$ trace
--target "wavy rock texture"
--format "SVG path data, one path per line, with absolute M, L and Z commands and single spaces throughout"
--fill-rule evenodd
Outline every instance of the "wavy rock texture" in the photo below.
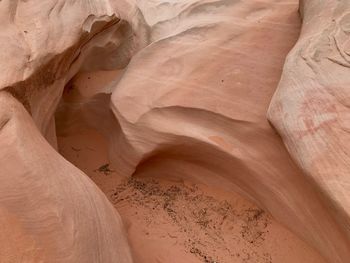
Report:
M 2 30 L 0 39 L 2 46 L 0 53 L 1 60 L 8 62 L 1 65 L 0 76 L 0 88 L 9 90 L 23 103 L 30 112 L 40 131 L 55 145 L 54 125 L 52 117 L 63 91 L 64 86 L 78 71 L 85 70 L 112 69 L 125 67 L 134 52 L 146 43 L 147 35 L 147 30 L 143 28 L 142 18 L 136 7 L 123 1 L 119 1 L 112 6 L 109 1 L 93 1 L 77 0 L 73 1 L 57 0 L 49 0 L 43 1 L 38 5 L 28 1 L 2 1 L 0 7 Z M 116 14 L 116 8 L 122 10 Z
M 152 27 L 151 37 L 154 42 L 135 56 L 112 96 L 112 108 L 121 126 L 121 133 L 113 139 L 117 147 L 111 157 L 118 157 L 115 161 L 125 174 L 151 174 L 156 168 L 165 176 L 178 176 L 242 192 L 268 210 L 278 219 L 318 249 L 331 262 L 346 262 L 349 257 L 349 240 L 342 228 L 347 225 L 329 213 L 329 202 L 334 196 L 319 196 L 322 184 L 312 184 L 305 174 L 294 165 L 278 136 L 268 123 L 265 114 L 280 77 L 280 67 L 298 32 L 297 3 L 277 1 L 206 1 L 185 5 L 164 5 L 159 9 L 146 6 L 145 10 L 160 11 L 144 18 Z M 284 108 L 291 117 L 287 118 L 279 112 L 274 114 L 273 121 L 279 123 L 279 118 L 283 118 L 283 123 L 292 120 L 286 125 L 293 125 L 293 116 L 303 114 L 305 107 L 319 106 L 326 111 L 333 109 L 334 103 L 329 101 L 320 105 L 311 91 L 307 97 L 302 94 L 309 89 L 303 89 L 301 95 L 291 84 L 287 102 L 305 98 L 315 103 L 301 107 L 295 113 L 290 113 L 289 104 Z M 322 5 L 315 2 L 306 2 L 311 6 L 308 12 L 315 15 L 315 25 L 303 26 L 303 38 L 308 28 L 318 28 L 323 17 L 315 8 L 324 9 Z M 302 78 L 308 71 L 293 64 L 292 80 L 302 87 L 309 84 L 307 80 L 301 84 L 309 76 Z M 317 138 L 311 145 L 296 138 L 298 134 L 293 129 L 284 137 L 297 141 L 313 155 L 313 150 L 318 144 Z M 334 159 L 340 157 L 335 152 L 327 151 L 333 157 L 323 162 L 326 166 L 318 165 L 319 157 L 313 167 L 324 172 L 331 170 Z M 309 123 L 329 122 L 338 113 L 334 110 L 316 120 L 311 109 L 308 117 Z M 332 177 L 327 187 L 346 185 Z M 303 163 L 304 154 L 301 149 L 296 149 L 295 154 Z M 175 17 L 164 17 L 169 9 L 178 11 Z M 311 46 L 309 50 L 323 56 Z M 346 163 L 344 150 L 344 158 L 340 158 L 339 162 Z M 339 166 L 345 176 L 347 170 Z M 344 196 L 343 205 L 348 204 Z M 335 215 L 342 212 L 336 209 Z
M 44 139 L 37 130 L 33 121 L 20 103 L 7 93 L 1 91 L 0 98 L 1 109 L 0 114 L 1 125 L 0 138 L 0 145 L 1 149 L 0 158 L 2 180 L 0 186 L 0 209 L 2 228 L 0 235 L 1 248 L 0 262 L 132 262 L 131 255 L 124 234 L 120 217 L 96 185 L 92 182 L 80 171 L 61 157 Z
M 104 107 L 92 109 L 86 118 L 92 123 L 103 120 L 99 128 L 110 137 L 110 157 L 120 173 L 126 176 L 157 173 L 167 177 L 185 178 L 231 191 L 238 191 L 253 200 L 322 253 L 330 262 L 345 263 L 350 257 L 348 224 L 347 179 L 348 168 L 346 141 L 348 127 L 346 93 L 348 58 L 348 4 L 344 1 L 307 1 L 302 4 L 303 26 L 300 38 L 288 58 L 280 85 L 269 109 L 269 117 L 289 150 L 266 119 L 266 112 L 279 81 L 285 57 L 297 38 L 300 26 L 297 1 L 267 0 L 239 1 L 230 0 L 144 1 L 125 1 L 47 0 L 42 2 L 3 0 L 0 4 L 0 22 L 4 28 L 0 34 L 1 51 L 0 76 L 2 129 L 0 133 L 2 176 L 0 190 L 1 222 L 14 231 L 0 233 L 0 242 L 5 242 L 9 233 L 15 242 L 0 257 L 2 262 L 132 262 L 119 217 L 102 194 L 82 173 L 60 157 L 40 135 L 39 130 L 54 148 L 56 144 L 54 115 L 65 85 L 80 72 L 128 68 L 102 92 L 113 90 L 109 111 Z M 96 105 L 108 105 L 109 96 L 103 95 L 95 99 Z M 22 103 L 30 114 L 30 118 L 18 101 Z M 9 91 L 17 100 L 4 92 Z
M 108 1 L 42 1 L 34 3 L 30 1 L 6 0 L 0 2 L 0 21 L 2 28 L 0 35 L 1 51 L 0 77 L 1 101 L 1 168 L 0 205 L 2 229 L 0 236 L 1 247 L 0 262 L 133 262 L 123 230 L 121 219 L 113 207 L 98 188 L 80 171 L 66 161 L 49 146 L 40 135 L 39 130 L 52 145 L 56 145 L 55 127 L 53 115 L 66 83 L 79 71 L 125 67 L 133 53 L 141 46 L 143 37 L 138 37 L 139 42 L 134 41 L 140 32 L 138 24 L 141 20 L 136 7 L 119 0 L 117 6 L 121 6 L 123 11 L 116 14 Z M 26 108 L 30 113 L 32 118 L 25 112 L 24 108 L 5 91 L 12 93 Z M 130 16 L 127 23 L 124 19 L 126 15 Z
M 330 262 L 345 262 L 349 260 L 350 246 L 350 234 L 349 230 L 350 220 L 350 205 L 348 195 L 350 191 L 350 148 L 348 143 L 350 128 L 349 93 L 350 77 L 349 73 L 350 61 L 350 3 L 345 1 L 306 1 L 300 5 L 304 21 L 299 41 L 288 56 L 282 78 L 269 110 L 269 118 L 282 137 L 290 153 L 302 169 L 305 175 L 320 193 L 330 213 L 336 221 L 343 236 L 342 241 L 328 239 L 330 243 L 337 244 L 333 249 L 334 256 Z M 331 251 L 332 247 L 327 244 L 322 244 L 317 239 L 322 250 Z

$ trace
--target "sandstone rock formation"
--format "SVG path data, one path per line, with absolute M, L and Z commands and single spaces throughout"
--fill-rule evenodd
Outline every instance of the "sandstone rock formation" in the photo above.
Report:
M 0 157 L 2 181 L 0 185 L 0 209 L 2 228 L 0 232 L 1 251 L 0 262 L 132 262 L 131 255 L 124 234 L 121 221 L 117 213 L 97 187 L 80 171 L 61 157 L 44 139 L 37 130 L 33 121 L 22 105 L 6 92 L 1 92 L 1 115 L 0 119 L 1 127 L 0 141 L 1 149 Z
M 349 230 L 350 218 L 350 209 L 348 195 L 350 191 L 350 163 L 349 154 L 350 150 L 348 142 L 350 129 L 349 93 L 350 41 L 349 37 L 350 31 L 350 3 L 346 1 L 301 1 L 301 9 L 303 24 L 302 29 L 298 42 L 288 56 L 280 84 L 269 109 L 269 119 L 276 128 L 293 158 L 303 171 L 304 175 L 319 193 L 329 213 L 334 219 L 339 228 L 343 238 L 341 242 L 329 238 L 331 233 L 327 233 L 325 237 L 326 242 L 322 245 L 319 239 L 314 239 L 322 251 L 333 251 L 330 262 L 344 262 L 348 260 L 350 249 L 350 234 Z M 333 249 L 330 244 L 337 244 Z
M 206 16 L 222 19 L 214 24 L 202 22 L 199 27 L 191 30 L 181 28 L 181 33 L 166 35 L 139 53 L 135 58 L 112 96 L 112 108 L 120 123 L 126 146 L 119 148 L 120 155 L 118 167 L 125 167 L 125 173 L 132 173 L 137 166 L 136 173 L 152 173 L 152 169 L 161 169 L 166 176 L 178 175 L 233 189 L 237 186 L 254 200 L 266 208 L 276 217 L 317 247 L 332 262 L 345 262 L 349 256 L 349 239 L 339 225 L 346 228 L 348 224 L 340 219 L 343 211 L 339 206 L 331 217 L 328 206 L 333 196 L 320 197 L 319 192 L 330 187 L 336 192 L 332 182 L 325 188 L 320 184 L 311 184 L 306 175 L 305 170 L 301 171 L 293 164 L 278 137 L 267 123 L 265 113 L 279 75 L 277 63 L 283 61 L 285 48 L 280 45 L 288 45 L 288 37 L 296 33 L 297 19 L 292 20 L 292 8 L 288 9 L 284 3 L 267 3 L 233 3 L 226 5 L 221 17 L 206 10 Z M 294 103 L 305 98 L 315 102 L 311 104 L 301 102 L 300 110 L 294 114 L 306 118 L 306 125 L 323 120 L 329 122 L 331 116 L 335 122 L 336 109 L 317 120 L 313 110 L 303 116 L 305 107 L 319 107 L 323 110 L 334 109 L 335 102 L 320 103 L 311 91 L 308 95 L 293 94 L 285 96 Z M 333 9 L 307 2 L 311 7 L 307 11 L 316 16 L 314 30 L 321 28 L 319 20 L 328 25 L 327 16 L 322 13 Z M 278 127 L 287 121 L 289 126 L 300 119 L 294 117 L 290 104 L 284 108 L 289 118 L 279 112 L 272 114 L 273 123 Z M 314 158 L 314 147 L 300 140 L 299 133 L 292 129 L 293 136 L 285 135 L 287 142 L 302 143 Z M 299 71 L 291 69 L 293 81 L 309 86 L 307 74 L 303 79 Z M 296 156 L 303 165 L 304 152 L 295 148 Z M 303 27 L 302 37 L 311 26 L 306 17 L 307 28 Z M 304 68 L 287 61 L 300 71 L 305 72 Z M 276 20 L 284 26 L 283 30 L 275 26 Z M 292 92 L 300 92 L 294 86 L 288 83 Z M 270 54 L 265 51 L 264 46 L 275 51 Z M 238 22 L 231 17 L 238 19 L 241 14 L 245 19 Z M 327 151 L 333 158 L 339 158 L 337 154 Z M 250 16 L 246 17 L 242 10 L 249 10 Z M 320 170 L 319 160 L 313 167 Z M 313 45 L 313 39 L 307 39 L 308 45 Z M 321 54 L 311 46 L 308 50 Z M 345 166 L 337 166 L 346 174 Z M 171 25 L 171 20 L 159 24 Z M 334 162 L 327 161 L 330 170 Z M 319 145 L 316 138 L 312 145 Z M 313 139 L 314 128 L 309 136 Z M 333 184 L 347 185 L 337 181 Z M 274 8 L 276 13 L 267 13 Z M 346 163 L 345 158 L 340 158 L 341 162 Z M 301 37 L 297 46 L 304 41 Z M 340 21 L 347 21 L 340 15 Z M 300 56 L 296 55 L 297 59 L 304 61 Z M 314 79 L 322 80 L 324 75 Z M 274 32 L 271 25 L 279 32 Z M 291 53 L 289 60 L 294 60 Z M 158 56 L 156 50 L 162 51 Z M 344 74 L 348 70 L 343 67 Z M 346 199 L 341 202 L 346 205 Z M 123 145 L 119 140 L 118 145 Z
M 93 68 L 125 67 L 133 50 L 138 44 L 133 42 L 130 26 L 117 17 L 108 1 L 45 1 L 35 2 L 6 0 L 0 2 L 0 22 L 2 26 L 0 41 L 1 47 L 0 56 L 1 122 L 1 192 L 0 197 L 2 230 L 0 236 L 1 243 L 0 262 L 132 262 L 131 254 L 123 230 L 122 223 L 117 213 L 99 189 L 80 171 L 66 161 L 45 142 L 39 131 L 55 146 L 56 137 L 53 115 L 66 83 L 81 68 Z M 14 95 L 26 108 L 32 118 L 28 114 L 20 103 L 14 99 L 8 92 Z M 137 19 L 137 15 L 132 13 L 132 17 Z M 126 6 L 125 11 L 132 10 Z
M 166 177 L 182 178 L 241 193 L 258 204 L 315 248 L 330 262 L 345 263 L 350 257 L 348 181 L 349 166 L 347 140 L 349 125 L 346 84 L 349 64 L 349 4 L 345 1 L 301 1 L 300 6 L 303 22 L 300 38 L 292 50 L 299 33 L 298 1 L 266 0 L 242 1 L 227 0 L 147 1 L 48 0 L 40 2 L 4 0 L 0 2 L 1 44 L 0 59 L 1 119 L 0 132 L 2 179 L 0 195 L 1 222 L 11 230 L 0 233 L 1 245 L 9 239 L 16 241 L 0 253 L 0 262 L 133 262 L 118 214 L 96 186 L 81 172 L 55 153 L 56 141 L 54 116 L 65 86 L 77 80 L 75 76 L 91 71 L 118 70 L 116 77 L 100 90 L 96 96 L 80 105 L 74 114 L 83 114 L 88 124 L 94 125 L 109 138 L 110 159 L 123 176 L 147 176 L 156 171 Z M 280 82 L 285 57 L 289 53 Z

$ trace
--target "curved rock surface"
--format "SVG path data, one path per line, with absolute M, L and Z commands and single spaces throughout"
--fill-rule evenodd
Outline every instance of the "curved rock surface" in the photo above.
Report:
M 298 42 L 288 56 L 280 84 L 269 109 L 269 118 L 282 137 L 291 155 L 301 168 L 308 179 L 318 190 L 329 212 L 335 219 L 344 238 L 342 242 L 328 239 L 329 243 L 337 244 L 333 250 L 334 255 L 331 262 L 345 262 L 349 259 L 350 247 L 350 204 L 348 196 L 350 192 L 350 148 L 348 143 L 350 134 L 349 88 L 350 80 L 349 68 L 350 64 L 350 3 L 346 1 L 305 1 L 300 4 L 303 21 L 302 31 Z M 319 244 L 321 250 L 328 251 L 332 250 L 329 244 Z
M 20 103 L 7 93 L 2 91 L 0 95 L 0 128 L 0 153 L 1 175 L 0 194 L 0 209 L 2 228 L 0 232 L 0 242 L 1 246 L 0 261 L 4 262 L 121 262 L 125 263 L 132 262 L 131 254 L 125 237 L 122 223 L 118 214 L 95 184 L 88 179 L 84 174 L 58 154 L 45 140 L 38 131 L 33 121 Z
M 347 205 L 345 193 L 346 182 L 332 177 L 326 188 L 320 183 L 312 183 L 307 176 L 309 171 L 301 164 L 302 171 L 294 164 L 279 137 L 267 122 L 266 113 L 273 93 L 280 77 L 280 70 L 286 54 L 292 45 L 298 32 L 297 2 L 276 1 L 205 1 L 189 5 L 162 5 L 162 9 L 150 9 L 154 12 L 145 20 L 151 24 L 152 44 L 141 51 L 134 57 L 112 96 L 112 108 L 120 124 L 120 133 L 114 137 L 112 145 L 118 145 L 112 155 L 118 167 L 127 175 L 134 174 L 143 175 L 152 174 L 156 168 L 165 176 L 188 178 L 223 188 L 242 192 L 268 210 L 278 219 L 318 249 L 331 262 L 346 262 L 350 255 L 347 222 L 342 220 L 342 207 Z M 293 125 L 295 115 L 304 115 L 304 108 L 315 106 L 328 112 L 317 119 L 312 110 L 304 116 L 310 125 L 317 125 L 322 121 L 332 124 L 338 112 L 334 109 L 335 101 L 320 104 L 312 91 L 307 96 L 302 94 L 309 89 L 304 89 L 299 93 L 299 89 L 318 79 L 323 80 L 325 76 L 309 76 L 304 68 L 292 63 L 290 57 L 285 74 L 298 84 L 298 90 L 288 82 L 290 90 L 284 102 L 289 104 L 284 107 L 286 114 L 274 111 L 272 105 L 270 114 L 272 120 L 280 129 L 284 139 L 307 149 L 305 153 L 312 156 L 318 144 L 317 138 L 312 144 L 299 140 Z M 317 12 L 330 12 L 326 5 L 310 1 L 305 3 L 306 7 L 305 16 L 314 16 L 314 24 L 305 19 L 301 38 L 296 46 L 303 42 L 303 37 L 308 29 L 320 39 L 319 26 L 327 23 L 327 16 Z M 314 159 L 313 168 L 323 172 L 331 171 L 336 159 L 344 165 L 338 167 L 346 177 L 346 149 L 343 158 L 337 154 L 338 148 L 334 148 L 335 152 L 327 151 L 333 157 L 323 162 L 322 158 Z M 342 204 L 334 208 L 334 213 L 330 213 L 329 205 L 334 204 L 332 195 L 320 195 L 327 188 L 337 191 L 332 185 L 345 186 L 335 195 L 343 195 Z M 315 102 L 309 106 L 305 102 L 295 113 L 290 113 L 290 103 L 299 103 L 299 99 L 307 98 Z M 296 148 L 294 153 L 303 165 L 304 151 Z M 312 43 L 308 50 L 322 57 L 323 53 L 315 50 L 312 42 L 308 38 L 307 43 Z M 340 13 L 345 4 L 337 9 L 336 20 L 346 21 Z M 289 121 L 286 130 L 294 136 L 284 135 L 282 124 Z M 164 15 L 173 13 L 165 10 L 178 10 L 176 17 Z M 340 36 L 345 42 L 344 29 Z M 347 69 L 343 67 L 341 71 L 345 76 Z M 345 137 L 346 131 L 338 129 Z M 337 135 L 337 142 L 344 141 Z M 341 96 L 346 99 L 344 89 Z M 317 164 L 322 161 L 326 166 Z M 342 112 L 348 111 L 344 106 Z M 344 112 L 342 118 L 346 121 Z
M 30 112 L 38 127 L 51 143 L 55 146 L 54 124 L 53 115 L 63 91 L 64 85 L 80 70 L 105 70 L 125 67 L 135 51 L 142 47 L 147 41 L 147 31 L 141 15 L 136 6 L 123 1 L 116 1 L 113 5 L 108 1 L 94 1 L 76 0 L 72 1 L 58 0 L 45 0 L 38 4 L 28 1 L 6 0 L 1 2 L 0 7 L 2 30 L 0 39 L 1 43 L 0 59 L 7 62 L 0 65 L 0 89 L 6 89 L 16 96 L 26 107 Z
M 0 262 L 133 262 L 118 214 L 99 190 L 83 173 L 63 159 L 54 149 L 56 142 L 54 114 L 65 86 L 77 73 L 127 68 L 99 92 L 112 92 L 109 110 L 102 106 L 91 109 L 86 117 L 110 138 L 110 157 L 120 174 L 147 176 L 156 171 L 166 177 L 184 178 L 230 191 L 238 191 L 253 200 L 314 247 L 330 262 L 345 263 L 350 257 L 348 183 L 349 161 L 346 141 L 349 127 L 346 84 L 348 79 L 349 54 L 348 50 L 349 4 L 344 1 L 301 1 L 303 24 L 300 38 L 288 57 L 278 90 L 270 104 L 279 81 L 285 58 L 299 35 L 300 24 L 297 1 L 267 0 L 240 1 L 228 0 L 145 1 L 47 0 L 36 3 L 32 1 L 4 0 L 0 2 L 0 22 L 3 28 L 0 34 L 0 106 L 0 150 L 2 168 L 0 190 L 0 222 L 11 230 L 0 232 L 0 243 L 16 240 L 0 253 Z M 97 95 L 91 105 L 108 105 L 109 96 Z M 282 140 L 267 120 L 268 116 Z
M 0 90 L 0 124 L 1 164 L 0 209 L 2 228 L 0 235 L 1 248 L 0 255 L 0 262 L 133 262 L 119 215 L 100 190 L 80 171 L 61 157 L 41 136 L 39 130 L 52 145 L 56 146 L 55 124 L 53 115 L 66 83 L 80 70 L 92 70 L 125 67 L 133 53 L 141 45 L 143 37 L 138 37 L 139 42 L 134 41 L 133 36 L 137 36 L 142 30 L 138 30 L 141 19 L 137 13 L 137 8 L 125 2 L 119 1 L 114 5 L 124 7 L 117 15 L 109 1 L 75 1 L 49 0 L 37 2 L 4 0 L 0 2 L 0 21 L 2 29 L 0 35 Z M 127 22 L 123 19 L 127 14 L 130 18 Z M 18 100 L 14 99 L 8 92 L 14 95 Z M 25 107 L 31 116 L 26 112 Z

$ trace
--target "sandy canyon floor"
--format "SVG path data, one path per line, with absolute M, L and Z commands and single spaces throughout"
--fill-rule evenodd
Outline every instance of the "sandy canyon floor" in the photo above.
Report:
M 123 178 L 115 171 L 119 170 L 110 164 L 108 157 L 108 141 L 101 133 L 96 130 L 83 125 L 78 128 L 67 127 L 58 125 L 57 131 L 59 152 L 68 160 L 84 172 L 99 186 L 122 216 L 127 229 L 129 241 L 134 253 L 135 262 L 142 263 L 198 263 L 202 262 L 213 263 L 319 263 L 325 262 L 314 250 L 277 222 L 266 212 L 237 194 L 229 193 L 203 185 L 199 185 L 189 182 L 166 178 L 160 174 L 156 174 L 151 178 L 134 177 L 130 178 Z M 63 99 L 67 105 L 78 103 L 82 96 L 73 84 L 65 94 Z M 94 86 L 99 77 L 94 76 L 85 76 L 88 85 Z M 94 93 L 93 89 L 85 89 L 89 96 Z
M 350 247 L 350 0 L 245 0 L 145 0 L 48 0 L 40 1 L 0 0 L 0 59 L 0 163 L 2 179 L 0 186 L 0 263 L 315 263 L 350 263 Z

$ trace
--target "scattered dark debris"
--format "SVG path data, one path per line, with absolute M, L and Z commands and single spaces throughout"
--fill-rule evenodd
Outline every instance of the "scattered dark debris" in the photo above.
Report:
M 214 260 L 211 256 L 207 256 L 204 252 L 199 249 L 195 247 L 191 247 L 190 249 L 190 253 L 194 254 L 198 257 L 202 258 L 203 262 L 208 263 L 219 263 L 218 261 Z
M 226 200 L 220 201 L 211 196 L 205 195 L 195 186 L 189 187 L 179 183 L 166 186 L 161 185 L 158 181 L 153 179 L 135 178 L 133 177 L 126 180 L 113 190 L 110 196 L 112 203 L 117 206 L 125 202 L 132 206 L 137 207 L 141 206 L 149 211 L 145 219 L 151 223 L 155 221 L 156 216 L 163 211 L 178 228 L 180 232 L 185 233 L 188 240 L 182 241 L 188 252 L 195 255 L 206 263 L 226 263 L 223 258 L 218 258 L 216 251 L 224 249 L 229 257 L 235 258 L 235 262 L 254 263 L 272 263 L 271 254 L 258 252 L 257 248 L 264 242 L 270 220 L 269 216 L 262 209 L 251 207 L 234 207 Z M 241 251 L 232 246 L 236 242 L 243 242 L 250 248 Z M 99 171 L 104 171 L 108 168 L 108 164 L 100 167 Z M 177 235 L 167 234 L 172 238 L 177 238 Z M 232 232 L 232 236 L 227 235 L 228 231 Z M 198 233 L 204 234 L 201 237 Z
M 269 221 L 268 223 L 268 219 L 265 215 L 265 212 L 261 209 L 255 208 L 257 209 L 248 208 L 250 209 L 245 210 L 246 215 L 245 220 L 245 224 L 243 224 L 241 232 L 242 237 L 247 241 L 252 244 L 254 244 L 257 246 L 261 245 L 264 240 L 265 240 L 264 236 L 266 233 L 265 229 L 267 228 Z
M 113 172 L 115 172 L 109 168 L 109 165 L 111 164 L 107 163 L 107 164 L 105 164 L 99 167 L 99 168 L 93 171 L 97 172 L 96 171 L 106 174 L 104 175 L 108 175 Z

